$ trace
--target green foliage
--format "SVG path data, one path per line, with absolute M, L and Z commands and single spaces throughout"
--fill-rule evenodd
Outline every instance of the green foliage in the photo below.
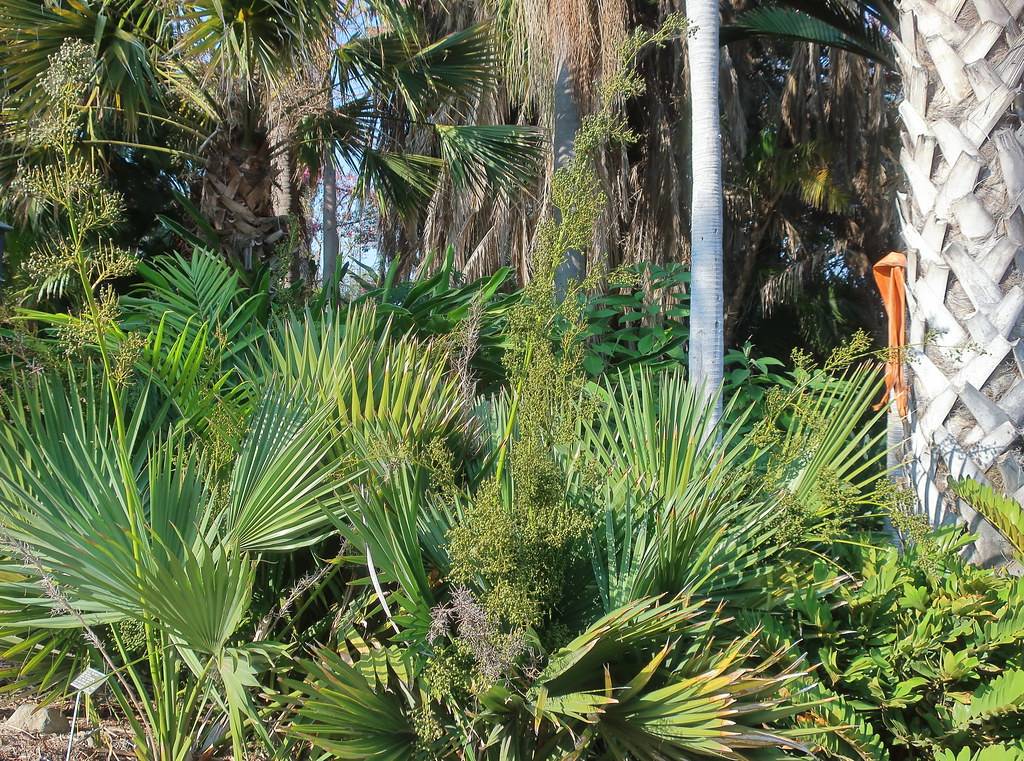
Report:
M 949 530 L 926 538 L 926 546 L 914 546 L 903 552 L 882 543 L 851 543 L 842 551 L 846 571 L 840 571 L 819 560 L 809 567 L 795 567 L 790 577 L 792 586 L 777 589 L 780 602 L 765 623 L 766 647 L 799 646 L 819 668 L 823 695 L 835 695 L 851 729 L 822 743 L 823 749 L 838 758 L 914 758 L 919 753 L 934 753 L 936 758 L 972 758 L 989 747 L 1018 740 L 1024 723 L 1024 687 L 1020 643 L 1024 630 L 1024 617 L 1020 605 L 1024 591 L 1022 581 L 966 565 L 955 552 L 965 541 Z
M 767 197 L 779 198 L 788 192 L 796 192 L 805 204 L 814 209 L 833 214 L 841 212 L 849 206 L 850 201 L 843 189 L 836 181 L 831 170 L 832 158 L 830 145 L 822 140 L 807 140 L 787 149 L 779 145 L 779 136 L 776 130 L 767 128 L 761 132 L 759 141 L 747 152 L 746 160 L 751 181 L 762 183 L 765 187 L 759 191 Z
M 967 748 L 962 748 L 958 754 L 948 749 L 938 752 L 935 756 L 936 761 L 1019 761 L 1024 758 L 1024 748 L 1018 745 L 995 744 L 974 752 Z
M 297 715 L 291 730 L 298 736 L 307 738 L 317 747 L 331 753 L 334 758 L 356 761 L 371 758 L 387 761 L 402 761 L 411 757 L 416 738 L 410 718 L 406 713 L 398 696 L 378 689 L 360 671 L 361 660 L 354 667 L 333 652 L 320 651 L 317 661 L 305 661 L 304 667 L 311 677 L 309 681 L 292 683 L 298 692 L 295 702 L 298 706 Z
M 142 282 L 132 293 L 120 300 L 124 315 L 123 326 L 129 330 L 143 330 L 163 322 L 166 339 L 172 342 L 185 333 L 191 341 L 203 329 L 210 331 L 218 349 L 219 366 L 232 366 L 241 361 L 260 334 L 256 327 L 266 321 L 270 301 L 266 286 L 260 285 L 250 290 L 243 287 L 239 275 L 221 258 L 198 248 L 190 257 L 179 255 L 161 257 L 150 263 L 139 264 L 138 270 Z
M 140 758 L 187 749 L 220 717 L 228 718 L 227 743 L 277 749 L 313 746 L 338 757 L 658 759 L 666 754 L 743 758 L 810 747 L 826 758 L 901 758 L 920 751 L 974 755 L 1020 736 L 1020 584 L 961 564 L 950 539 L 920 531 L 904 555 L 872 533 L 877 506 L 892 508 L 899 494 L 878 488 L 882 452 L 870 409 L 880 386 L 873 370 L 855 367 L 866 348 L 859 338 L 818 368 L 802 356 L 788 375 L 748 354 L 724 423 L 716 431 L 680 373 L 636 364 L 588 383 L 579 341 L 552 343 L 550 321 L 579 337 L 585 324 L 582 298 L 557 307 L 544 287 L 501 304 L 508 328 L 495 334 L 509 380 L 493 398 L 465 397 L 452 357 L 474 293 L 438 279 L 362 299 L 237 325 L 223 350 L 198 348 L 251 297 L 207 261 L 164 261 L 165 280 L 150 277 L 124 305 L 125 314 L 160 316 L 125 380 L 113 384 L 87 353 L 69 370 L 15 383 L 3 413 L 0 453 L 7 558 L 0 579 L 0 635 L 15 666 L 8 679 L 59 691 L 77 663 L 128 669 L 110 686 L 122 712 L 134 722 Z M 218 440 L 211 432 L 227 404 L 238 429 Z M 119 340 L 117 322 L 88 341 L 97 348 Z M 181 278 L 199 284 L 180 291 L 161 285 Z M 298 643 L 316 645 L 312 658 L 298 658 Z M 198 356 L 220 375 L 196 371 Z M 131 415 L 119 390 L 132 391 Z
M 727 351 L 724 360 L 725 365 L 724 392 L 727 398 L 739 397 L 737 406 L 741 409 L 760 403 L 769 389 L 777 386 L 790 387 L 794 380 L 781 370 L 786 365 L 780 359 L 756 356 L 753 344 L 747 342 L 741 348 Z
M 582 336 L 588 341 L 582 365 L 590 375 L 595 376 L 636 364 L 659 368 L 685 363 L 689 313 L 686 286 L 689 281 L 689 272 L 680 266 L 661 266 L 646 264 L 616 271 L 609 276 L 609 291 L 588 299 L 585 316 L 587 327 Z
M 609 275 L 607 288 L 587 297 L 584 318 L 586 326 L 579 339 L 586 342 L 582 365 L 590 376 L 615 375 L 618 371 L 640 366 L 654 370 L 670 369 L 685 366 L 688 332 L 689 300 L 687 290 L 689 272 L 680 265 L 661 266 L 647 263 L 617 270 Z M 778 371 L 785 363 L 775 358 L 758 356 L 748 341 L 744 346 L 728 351 L 724 359 L 725 369 L 724 396 L 728 399 L 740 396 L 736 409 L 743 409 L 759 403 L 767 389 L 776 386 L 792 386 L 793 380 Z
M 800 750 L 800 744 L 786 738 L 786 733 L 766 734 L 753 728 L 801 710 L 788 699 L 786 685 L 797 676 L 789 669 L 769 675 L 772 659 L 744 668 L 751 642 L 747 637 L 709 653 L 686 652 L 673 637 L 699 635 L 709 622 L 698 619 L 700 606 L 681 599 L 661 605 L 651 598 L 639 599 L 606 615 L 552 656 L 527 695 L 536 716 L 557 726 L 583 722 L 581 740 L 576 743 L 577 752 L 602 742 L 611 759 L 662 759 L 666 751 L 683 756 L 713 757 L 734 754 L 745 738 L 758 734 L 761 742 Z M 680 656 L 684 662 L 672 664 Z
M 1018 553 L 1024 553 L 1024 511 L 1017 501 L 1001 494 L 988 485 L 972 479 L 965 478 L 951 481 L 950 489 L 993 524 L 1011 543 Z
M 565 478 L 554 451 L 571 443 L 578 423 L 592 415 L 591 401 L 579 393 L 584 381 L 585 292 L 595 284 L 596 276 L 571 284 L 566 293 L 556 294 L 555 271 L 567 251 L 588 245 L 603 203 L 593 159 L 594 151 L 608 142 L 632 140 L 616 102 L 636 93 L 641 86 L 636 70 L 636 55 L 646 46 L 660 44 L 679 33 L 679 22 L 672 21 L 654 33 L 638 31 L 623 48 L 618 73 L 602 85 L 602 107 L 584 119 L 575 138 L 576 152 L 570 161 L 553 174 L 552 201 L 557 210 L 538 226 L 538 244 L 531 257 L 532 277 L 519 301 L 509 311 L 508 343 L 504 360 L 513 394 L 504 432 L 497 448 L 495 474 L 478 488 L 473 503 L 452 533 L 453 579 L 466 583 L 478 576 L 486 591 L 483 601 L 490 616 L 518 627 L 536 626 L 543 622 L 560 596 L 564 578 L 574 560 L 573 547 L 590 531 L 591 516 L 567 499 Z M 549 335 L 557 329 L 560 343 L 553 344 Z
M 559 487 L 561 472 L 547 459 L 524 474 L 528 466 L 525 462 L 513 467 L 520 468 L 519 480 L 529 492 L 517 500 L 505 500 L 497 482 L 488 481 L 477 490 L 473 504 L 464 513 L 462 522 L 450 533 L 450 551 L 453 557 L 452 580 L 467 584 L 478 579 L 485 587 L 482 601 L 489 613 L 519 627 L 537 625 L 543 620 L 561 593 L 574 546 L 590 527 L 585 514 L 567 507 Z
M 506 378 L 502 358 L 505 345 L 508 312 L 521 296 L 518 292 L 508 292 L 511 276 L 510 268 L 501 268 L 492 275 L 469 283 L 461 283 L 454 269 L 454 248 L 449 247 L 444 256 L 443 265 L 433 274 L 406 281 L 396 279 L 402 262 L 396 259 L 376 282 L 357 276 L 352 278 L 362 291 L 352 296 L 351 304 L 374 303 L 380 315 L 388 318 L 389 329 L 397 333 L 410 332 L 424 338 L 449 336 L 463 366 L 457 368 L 464 380 L 490 391 Z M 436 259 L 432 253 L 419 266 L 428 271 Z
M 527 761 L 792 758 L 811 750 L 824 759 L 993 759 L 1017 755 L 1024 714 L 1022 582 L 964 565 L 957 555 L 966 538 L 930 531 L 904 511 L 904 496 L 884 479 L 878 372 L 860 363 L 870 350 L 858 334 L 819 366 L 797 352 L 790 373 L 747 347 L 730 355 L 725 417 L 719 424 L 682 374 L 680 311 L 657 317 L 640 287 L 591 299 L 596 277 L 555 298 L 554 271 L 566 250 L 590 238 L 599 204 L 590 148 L 630 137 L 614 104 L 640 91 L 632 60 L 641 49 L 680 32 L 676 21 L 668 29 L 634 36 L 623 49 L 623 71 L 602 86 L 603 109 L 583 126 L 577 159 L 555 177 L 556 214 L 544 223 L 529 286 L 506 294 L 507 272 L 463 285 L 452 271 L 452 253 L 434 273 L 398 283 L 398 264 L 374 281 L 295 304 L 259 275 L 248 281 L 203 250 L 141 264 L 137 286 L 120 298 L 106 287 L 124 271 L 105 244 L 120 202 L 66 149 L 61 159 L 80 187 L 27 177 L 64 222 L 47 236 L 66 277 L 22 284 L 67 298 L 69 313 L 15 307 L 7 312 L 8 367 L 0 409 L 0 650 L 5 690 L 29 686 L 59 697 L 78 667 L 102 667 L 117 715 L 129 724 L 139 759 L 185 759 L 204 754 L 246 756 Z M 472 35 L 411 61 L 416 46 L 387 48 L 407 68 L 397 85 L 424 97 L 450 79 L 476 81 Z M 656 298 L 678 287 L 683 274 L 650 270 Z M 905 536 L 899 550 L 880 531 L 886 513 Z M 262 31 L 244 17 L 230 27 L 240 40 Z
M 446 117 L 475 105 L 492 85 L 496 63 L 489 25 L 476 24 L 447 35 L 430 37 L 422 12 L 380 1 L 356 9 L 326 0 L 142 3 L 129 0 L 82 0 L 65 6 L 19 0 L 1 0 L 0 34 L 8 43 L 0 53 L 5 131 L 0 144 L 0 175 L 7 180 L 24 165 L 49 171 L 54 156 L 38 146 L 38 126 L 61 107 L 59 91 L 47 84 L 51 61 L 62 60 L 69 42 L 89 55 L 72 57 L 80 85 L 72 104 L 82 115 L 82 134 L 90 142 L 82 149 L 93 165 L 128 175 L 140 168 L 172 193 L 184 187 L 198 192 L 204 181 L 191 168 L 200 165 L 216 183 L 217 150 L 238 150 L 256 181 L 231 202 L 244 206 L 245 216 L 266 215 L 270 186 L 268 154 L 283 151 L 316 174 L 327 151 L 338 155 L 345 164 L 358 168 L 357 193 L 377 197 L 384 212 L 410 216 L 421 210 L 446 174 L 458 191 L 512 193 L 523 189 L 533 177 L 542 148 L 540 131 L 524 124 L 454 125 Z M 3 206 L 34 222 L 46 216 L 46 207 L 17 191 L 3 197 Z M 265 138 L 268 127 L 286 140 L 270 146 Z M 218 236 L 203 223 L 204 243 L 209 246 Z M 153 229 L 157 220 L 151 217 L 140 224 Z M 381 23 L 363 24 L 364 15 Z M 364 32 L 348 35 L 358 25 Z
M 851 3 L 840 0 L 784 0 L 780 2 L 759 3 L 739 14 L 732 24 L 721 31 L 723 43 L 760 35 L 803 41 L 809 41 L 849 51 L 891 66 L 893 62 L 893 54 L 890 43 L 881 30 L 882 25 L 894 28 L 898 25 L 896 4 L 891 0 L 855 0 Z
M 522 189 L 533 175 L 542 150 L 541 134 L 533 128 L 516 125 L 459 125 L 444 123 L 443 113 L 471 108 L 491 85 L 496 64 L 492 31 L 487 24 L 477 24 L 437 39 L 429 39 L 418 13 L 383 2 L 373 4 L 373 11 L 390 21 L 372 34 L 354 36 L 334 52 L 333 80 L 341 83 L 342 104 L 302 120 L 299 128 L 301 153 L 311 166 L 318 167 L 325 142 L 359 171 L 356 191 L 364 200 L 375 194 L 380 209 L 406 215 L 422 210 L 446 172 L 457 190 L 510 192 Z M 397 148 L 394 124 L 397 116 L 401 132 L 412 132 L 437 144 L 437 156 Z M 391 96 L 391 106 L 378 114 L 379 93 Z

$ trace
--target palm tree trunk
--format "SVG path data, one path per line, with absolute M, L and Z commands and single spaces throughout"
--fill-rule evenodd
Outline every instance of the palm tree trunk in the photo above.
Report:
M 269 129 L 269 137 L 272 148 L 272 159 L 274 179 L 273 188 L 273 207 L 275 214 L 282 218 L 286 218 L 295 212 L 297 200 L 295 190 L 294 176 L 295 172 L 294 157 L 291 146 L 290 124 L 272 109 L 269 118 L 271 125 Z
M 323 219 L 322 240 L 322 279 L 324 286 L 331 284 L 336 272 L 339 243 L 337 212 L 338 195 L 337 190 L 337 174 L 333 151 L 325 151 L 323 169 L 323 196 L 322 215 Z
M 553 122 L 553 167 L 555 171 L 567 165 L 575 156 L 575 137 L 581 122 L 578 97 L 573 85 L 570 66 L 563 56 L 557 67 L 554 85 Z M 563 299 L 571 282 L 582 280 L 586 274 L 587 262 L 585 253 L 574 249 L 568 249 L 555 272 L 555 292 L 559 302 Z
M 274 211 L 274 150 L 263 119 L 263 104 L 246 84 L 240 81 L 224 81 L 219 97 L 227 114 L 203 152 L 204 169 L 200 191 L 200 209 L 220 238 L 223 252 L 247 268 L 267 260 L 280 240 L 286 235 L 285 220 Z
M 946 489 L 947 478 L 970 475 L 1024 501 L 1020 427 L 1024 420 L 1024 346 L 1019 343 L 1024 311 L 1024 210 L 1024 142 L 1014 100 L 1024 72 L 1024 40 L 1018 31 L 1024 7 L 1020 0 L 976 0 L 950 3 L 915 0 L 902 7 L 897 53 L 906 95 L 899 109 L 904 126 L 901 164 L 907 176 L 907 193 L 898 200 L 908 252 L 908 308 L 911 315 L 908 358 L 913 375 L 913 400 L 910 418 L 908 475 L 922 508 L 935 525 L 961 520 L 980 535 L 970 559 L 985 564 L 1003 563 L 1010 555 L 1000 535 L 967 505 L 956 501 Z
M 689 369 L 691 382 L 702 386 L 706 395 L 717 394 L 723 381 L 724 321 L 723 272 L 723 199 L 720 116 L 719 111 L 719 0 L 686 0 L 686 16 L 697 29 L 688 41 L 688 61 L 690 77 L 692 117 L 692 218 L 691 299 Z M 721 398 L 717 397 L 715 420 L 721 414 Z
M 273 210 L 273 175 L 269 147 L 263 133 L 247 139 L 240 135 L 240 131 L 228 129 L 206 150 L 206 159 L 201 188 L 201 210 L 221 239 L 224 253 L 235 258 L 247 268 L 266 259 L 277 243 L 285 235 L 283 220 Z

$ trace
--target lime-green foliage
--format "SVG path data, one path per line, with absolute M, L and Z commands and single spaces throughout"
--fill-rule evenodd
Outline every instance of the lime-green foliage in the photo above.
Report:
M 978 751 L 973 751 L 968 748 L 961 749 L 958 753 L 951 750 L 944 750 L 936 753 L 934 761 L 1022 761 L 1024 757 L 1024 747 L 1019 744 L 1012 745 L 1000 743 L 986 747 Z
M 995 526 L 1009 541 L 1018 553 L 1024 553 L 1024 510 L 1017 501 L 1001 494 L 988 485 L 972 479 L 965 478 L 951 481 L 950 487 L 954 493 L 970 505 Z
M 496 481 L 488 481 L 476 492 L 474 504 L 466 511 L 462 522 L 452 530 L 450 548 L 453 559 L 452 579 L 465 584 L 479 578 L 486 586 L 482 599 L 489 613 L 518 627 L 539 625 L 562 591 L 565 575 L 576 546 L 589 527 L 588 516 L 565 506 L 562 474 L 552 463 L 550 453 L 545 451 L 545 460 L 524 473 L 530 465 L 524 462 L 520 466 L 520 480 L 530 491 L 507 504 Z M 547 484 L 551 486 L 547 494 L 539 491 Z
M 607 143 L 633 140 L 617 102 L 642 90 L 635 58 L 645 46 L 661 44 L 679 33 L 682 25 L 675 19 L 655 33 L 637 32 L 623 48 L 618 73 L 601 86 L 601 108 L 585 118 L 575 138 L 575 153 L 569 163 L 555 172 L 552 182 L 552 202 L 557 211 L 539 225 L 531 263 L 531 277 L 520 300 L 508 312 L 508 342 L 504 359 L 513 396 L 507 429 L 498 447 L 496 473 L 479 487 L 472 503 L 451 533 L 452 579 L 464 584 L 477 579 L 485 585 L 484 604 L 490 616 L 519 628 L 541 625 L 562 593 L 564 575 L 574 561 L 574 547 L 590 531 L 591 516 L 567 499 L 565 478 L 554 451 L 571 443 L 579 423 L 594 412 L 581 390 L 585 381 L 583 336 L 586 328 L 584 293 L 596 283 L 597 274 L 571 285 L 565 294 L 556 294 L 555 271 L 568 250 L 588 247 L 604 203 L 593 158 L 594 151 Z M 556 328 L 561 336 L 557 346 L 549 338 Z

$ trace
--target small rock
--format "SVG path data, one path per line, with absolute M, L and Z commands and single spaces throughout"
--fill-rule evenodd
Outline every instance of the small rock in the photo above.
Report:
M 70 725 L 67 719 L 58 708 L 50 707 L 41 708 L 35 703 L 26 703 L 19 706 L 7 721 L 5 726 L 10 729 L 19 730 L 35 734 L 62 734 L 70 732 Z

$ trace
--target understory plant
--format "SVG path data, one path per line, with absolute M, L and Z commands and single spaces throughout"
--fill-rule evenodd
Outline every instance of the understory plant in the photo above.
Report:
M 747 625 L 760 627 L 765 652 L 787 647 L 793 658 L 806 657 L 816 668 L 816 678 L 805 682 L 810 695 L 823 701 L 837 730 L 821 740 L 830 757 L 846 759 L 934 759 L 1023 758 L 1024 752 L 1019 743 L 1024 733 L 1024 675 L 1021 640 L 1024 635 L 1024 580 L 966 564 L 958 553 L 970 540 L 954 527 L 933 533 L 919 527 L 905 549 L 865 537 L 843 543 L 840 566 L 820 559 L 795 565 L 774 591 L 778 600 L 768 610 L 746 614 Z

